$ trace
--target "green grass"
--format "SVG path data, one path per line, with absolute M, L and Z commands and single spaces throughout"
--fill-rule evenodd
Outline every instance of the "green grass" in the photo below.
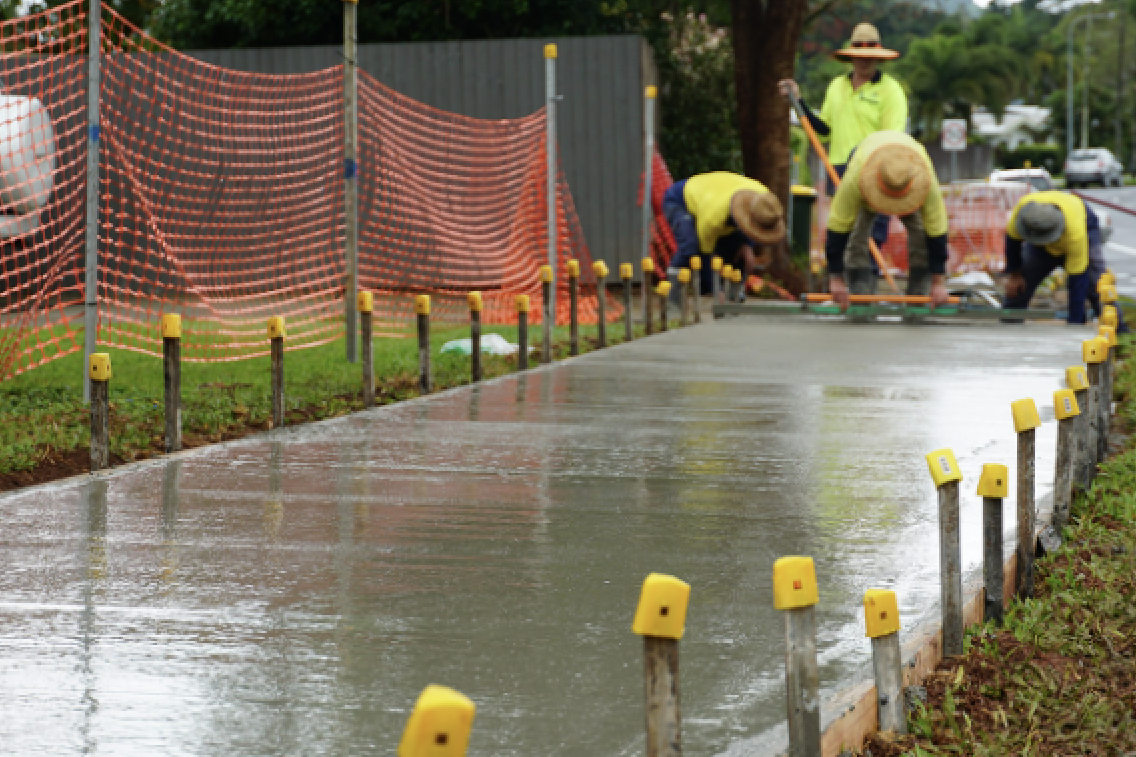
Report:
M 71 354 L 0 384 L 0 474 L 34 470 L 38 465 L 89 445 L 89 417 L 82 399 L 83 355 Z M 270 360 L 266 357 L 223 363 L 182 363 L 183 433 L 187 447 L 248 435 L 270 427 Z M 116 459 L 129 461 L 157 454 L 164 450 L 163 369 L 162 359 L 127 350 L 105 348 L 111 354 L 111 453 Z M 361 408 L 361 366 L 346 362 L 343 341 L 285 353 L 285 394 L 288 424 L 341 416 Z M 381 405 L 418 396 L 417 340 L 412 336 L 406 339 L 375 338 L 376 401 Z M 467 383 L 470 379 L 470 357 L 439 352 L 444 342 L 469 337 L 466 326 L 432 329 L 432 369 L 435 391 Z M 495 377 L 516 370 L 515 358 L 483 355 L 483 377 Z M 559 359 L 568 356 L 568 327 L 554 329 L 554 355 Z M 514 344 L 517 340 L 517 327 L 486 326 L 482 333 L 499 334 Z M 596 327 L 581 327 L 581 351 L 588 352 L 594 344 Z M 608 326 L 610 344 L 622 342 L 622 323 Z M 530 329 L 530 342 L 535 346 L 542 344 L 540 326 Z M 538 364 L 534 353 L 529 365 Z

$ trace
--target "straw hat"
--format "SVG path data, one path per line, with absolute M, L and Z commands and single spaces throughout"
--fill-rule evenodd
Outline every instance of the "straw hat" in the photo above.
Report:
M 751 190 L 742 190 L 735 193 L 730 204 L 731 216 L 743 233 L 752 241 L 763 244 L 771 244 L 779 242 L 785 237 L 786 230 L 781 203 L 776 196 L 768 192 L 758 192 Z
M 878 30 L 871 23 L 860 23 L 853 30 L 850 42 L 848 46 L 833 53 L 834 57 L 847 59 L 856 58 L 869 58 L 883 60 L 888 60 L 898 58 L 900 53 L 882 47 Z
M 901 144 L 884 144 L 872 152 L 867 158 L 859 176 L 859 187 L 866 204 L 878 213 L 886 215 L 906 216 L 915 212 L 923 206 L 929 192 L 932 178 L 925 158 L 912 146 Z
M 1032 245 L 1039 247 L 1045 246 L 1053 243 L 1060 239 L 1065 230 L 1065 217 L 1063 212 L 1052 204 L 1033 202 L 1027 202 L 1015 215 L 1014 230 L 1019 238 Z

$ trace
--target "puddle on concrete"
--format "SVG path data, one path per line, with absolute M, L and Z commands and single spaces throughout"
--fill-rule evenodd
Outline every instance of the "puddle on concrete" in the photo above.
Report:
M 896 589 L 906 627 L 938 614 L 936 500 L 922 454 L 940 446 L 952 446 L 964 471 L 964 561 L 980 559 L 980 504 L 973 491 L 982 462 L 1014 463 L 1009 401 L 1030 395 L 1048 406 L 1066 365 L 1078 363 L 1080 332 L 1065 329 L 861 328 L 731 322 L 671 333 L 564 365 L 259 441 L 241 443 L 93 480 L 0 498 L 0 751 L 11 754 L 225 755 L 392 754 L 414 698 L 427 683 L 449 684 L 473 697 L 478 707 L 471 755 L 628 755 L 642 753 L 642 643 L 629 631 L 640 582 L 649 571 L 673 573 L 694 585 L 682 660 L 684 739 L 689 754 L 750 753 L 758 736 L 784 718 L 782 624 L 771 603 L 771 565 L 782 554 L 814 555 L 821 585 L 819 620 L 822 682 L 831 689 L 869 658 L 858 609 L 864 589 Z M 1049 422 L 1039 431 L 1039 482 L 1049 488 L 1055 428 Z

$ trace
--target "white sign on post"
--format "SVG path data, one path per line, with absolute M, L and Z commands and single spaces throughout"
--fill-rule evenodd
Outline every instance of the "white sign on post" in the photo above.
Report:
M 945 119 L 942 123 L 941 145 L 944 151 L 965 151 L 967 144 L 967 121 L 964 119 Z

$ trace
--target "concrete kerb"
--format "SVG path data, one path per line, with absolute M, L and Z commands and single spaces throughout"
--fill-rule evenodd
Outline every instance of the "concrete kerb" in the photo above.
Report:
M 538 364 L 523 372 L 517 371 L 475 383 L 466 384 L 390 404 L 357 411 L 344 416 L 308 422 L 295 426 L 286 426 L 236 439 L 159 455 L 96 472 L 81 474 L 0 493 L 0 502 L 36 493 L 54 491 L 99 480 L 106 480 L 135 471 L 164 466 L 170 461 L 191 459 L 268 441 L 281 441 L 304 435 L 315 429 L 339 424 L 362 417 L 383 415 L 405 407 L 411 407 L 437 399 L 447 397 L 477 388 L 505 382 L 522 375 L 527 376 L 554 370 L 559 366 L 588 359 L 593 356 L 632 345 L 646 337 L 641 337 L 630 342 L 623 342 L 577 356 L 568 357 L 549 364 Z

